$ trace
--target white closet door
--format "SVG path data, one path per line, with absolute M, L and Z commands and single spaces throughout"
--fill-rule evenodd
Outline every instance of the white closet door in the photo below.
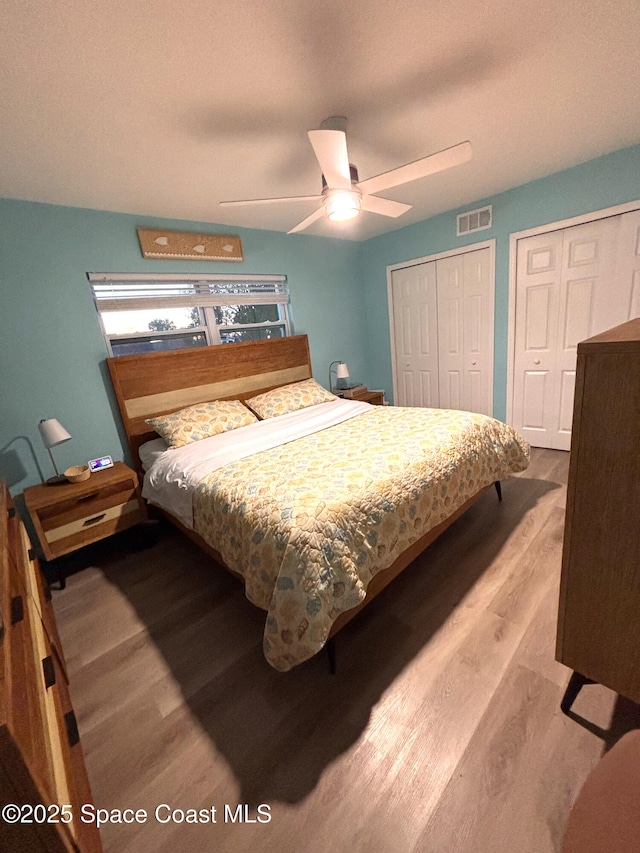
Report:
M 612 321 L 608 328 L 640 316 L 640 210 L 625 214 L 620 217 L 620 227 L 618 243 L 618 248 L 614 278 L 621 291 L 620 301 L 627 309 L 625 318 Z
M 425 263 L 392 271 L 392 300 L 396 385 L 396 406 L 437 407 L 439 398 L 438 379 L 438 342 L 435 263 Z
M 526 439 L 536 446 L 551 446 L 554 418 L 553 407 L 558 319 L 558 297 L 561 278 L 562 252 L 562 232 L 552 232 L 519 241 L 517 257 L 516 331 L 514 380 L 513 422 Z
M 488 248 L 440 259 L 436 262 L 437 282 L 440 407 L 478 412 L 492 416 L 493 402 L 493 323 L 494 311 L 493 288 L 490 278 L 490 254 Z
M 514 366 L 513 424 L 534 446 L 568 450 L 570 446 L 577 348 L 579 342 L 636 316 L 640 305 L 640 212 L 633 212 L 523 239 L 518 241 L 516 287 L 516 321 Z
M 552 448 L 570 450 L 578 343 L 618 323 L 614 320 L 620 309 L 614 279 L 619 217 L 613 217 L 567 229 L 564 233 L 562 274 L 560 286 L 555 378 L 552 403 L 554 415 L 552 435 Z
M 493 345 L 494 291 L 490 248 L 483 248 L 391 271 L 391 293 L 394 342 L 395 399 L 396 405 L 453 408 L 492 414 L 493 400 Z

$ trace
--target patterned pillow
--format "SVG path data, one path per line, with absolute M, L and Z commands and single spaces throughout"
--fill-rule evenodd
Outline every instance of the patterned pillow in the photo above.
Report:
M 145 421 L 166 441 L 170 448 L 177 448 L 193 442 L 257 422 L 255 415 L 238 400 L 220 400 L 191 406 L 175 412 Z
M 338 399 L 312 378 L 300 382 L 280 387 L 246 400 L 247 405 L 261 418 L 265 419 L 293 412 L 317 404 L 332 401 Z

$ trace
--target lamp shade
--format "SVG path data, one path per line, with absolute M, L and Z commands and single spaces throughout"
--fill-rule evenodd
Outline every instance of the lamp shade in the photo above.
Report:
M 349 378 L 349 372 L 347 364 L 343 362 L 340 362 L 337 367 L 336 371 L 336 375 L 337 379 Z
M 67 431 L 56 418 L 48 418 L 40 421 L 38 426 L 44 445 L 48 449 L 71 439 L 71 435 Z

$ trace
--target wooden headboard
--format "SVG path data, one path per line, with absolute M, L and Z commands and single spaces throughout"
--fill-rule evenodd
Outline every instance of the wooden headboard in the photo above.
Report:
M 307 335 L 290 337 L 108 358 L 107 363 L 135 464 L 139 467 L 138 448 L 145 442 L 159 436 L 145 423 L 145 419 L 176 411 L 190 405 L 220 399 L 245 399 L 280 386 L 310 378 L 312 374 Z

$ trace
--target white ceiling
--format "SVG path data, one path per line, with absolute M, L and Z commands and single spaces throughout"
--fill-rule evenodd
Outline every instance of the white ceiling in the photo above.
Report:
M 306 233 L 360 240 L 393 230 L 640 141 L 640 2 L 633 0 L 305 0 L 3 0 L 0 33 L 0 196 L 115 211 L 286 231 L 314 210 L 313 202 L 221 209 L 220 200 L 313 194 L 320 191 L 320 173 L 305 132 L 332 115 L 347 115 L 349 152 L 362 180 L 468 139 L 474 150 L 472 162 L 381 194 L 413 205 L 413 210 L 396 220 L 365 213 L 349 224 L 316 223 Z

